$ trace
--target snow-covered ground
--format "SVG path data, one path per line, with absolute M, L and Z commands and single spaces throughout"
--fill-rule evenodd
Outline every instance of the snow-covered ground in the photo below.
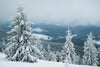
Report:
M 35 37 L 39 37 L 37 38 L 47 40 L 53 39 L 51 37 L 46 35 L 40 34 L 38 34 L 34 33 L 33 36 Z M 48 38 L 49 38 L 50 39 L 48 39 Z
M 96 44 L 100 45 L 100 40 L 95 42 L 97 43 Z
M 38 32 L 47 32 L 47 31 L 40 28 L 34 28 L 33 31 Z
M 20 62 L 7 61 L 6 58 L 5 60 L 6 55 L 2 53 L 0 53 L 0 67 L 93 67 L 91 66 L 78 65 L 75 65 L 62 63 L 52 62 L 40 60 L 37 61 L 39 62 L 34 63 Z
M 33 35 L 34 37 L 38 37 L 40 39 L 48 40 L 52 39 L 52 37 L 42 34 L 40 34 L 34 33 Z M 47 31 L 40 28 L 34 28 L 32 31 L 40 33 L 41 32 L 47 32 Z

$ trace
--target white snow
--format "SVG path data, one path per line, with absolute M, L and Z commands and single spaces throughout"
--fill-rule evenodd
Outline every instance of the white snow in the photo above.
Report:
M 34 63 L 20 62 L 9 61 L 5 60 L 6 55 L 2 53 L 0 53 L 0 67 L 91 67 L 93 66 L 89 66 L 79 65 L 67 64 L 59 62 L 52 62 L 48 61 L 38 60 L 38 62 Z
M 100 40 L 95 42 L 97 43 L 96 44 L 100 45 Z
M 0 53 L 0 61 L 3 60 L 5 60 L 6 55 L 4 53 Z
M 47 32 L 47 31 L 40 28 L 34 28 L 33 31 L 38 32 Z
M 47 38 L 53 39 L 51 37 L 46 35 L 40 34 L 38 34 L 34 33 L 33 35 L 34 37 L 38 37 L 39 39 L 50 40 Z

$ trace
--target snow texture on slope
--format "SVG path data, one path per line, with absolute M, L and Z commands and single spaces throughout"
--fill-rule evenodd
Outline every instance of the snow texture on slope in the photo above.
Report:
M 0 53 L 0 67 L 91 67 L 93 66 L 89 66 L 79 65 L 67 64 L 59 62 L 60 63 L 56 62 L 52 62 L 40 60 L 37 61 L 39 62 L 33 63 L 21 62 L 17 62 L 9 61 L 5 60 L 6 55 L 2 53 Z

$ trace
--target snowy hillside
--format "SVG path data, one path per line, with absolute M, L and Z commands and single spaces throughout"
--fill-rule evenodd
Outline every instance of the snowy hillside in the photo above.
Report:
M 40 34 L 38 34 L 34 33 L 33 36 L 37 38 L 37 37 L 41 39 L 48 40 L 53 39 L 51 37 L 46 35 Z
M 20 62 L 7 61 L 6 58 L 5 60 L 6 55 L 2 53 L 0 53 L 0 67 L 93 67 L 91 66 L 76 65 L 68 64 L 57 62 L 59 63 L 55 62 L 52 62 L 40 60 L 37 61 L 39 62 L 34 63 Z
M 47 32 L 47 31 L 40 28 L 35 28 L 34 27 L 33 32 Z

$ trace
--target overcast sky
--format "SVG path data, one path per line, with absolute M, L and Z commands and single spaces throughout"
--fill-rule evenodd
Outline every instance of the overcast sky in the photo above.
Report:
M 87 24 L 96 25 L 100 25 L 100 0 L 21 0 L 24 1 L 20 3 L 23 4 L 23 5 L 25 9 L 25 11 L 30 21 L 34 22 L 35 23 L 46 23 L 61 24 L 66 25 L 64 24 L 69 25 L 69 24 L 74 25 L 89 25 Z M 0 20 L 1 22 L 5 22 L 9 20 L 12 17 L 16 15 L 16 8 L 17 8 L 19 4 L 18 0 L 0 0 Z

